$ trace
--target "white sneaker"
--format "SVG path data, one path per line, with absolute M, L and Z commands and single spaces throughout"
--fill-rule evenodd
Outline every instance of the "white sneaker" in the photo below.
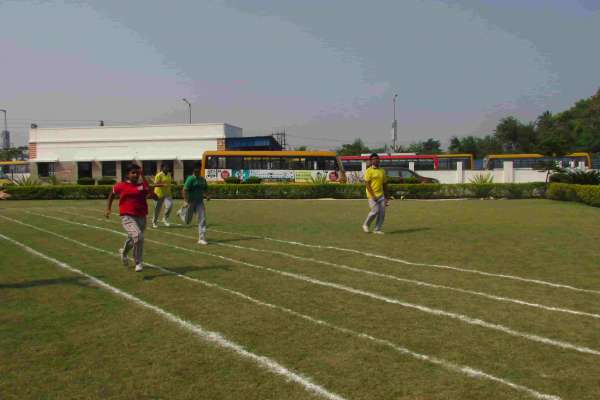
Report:
M 165 219 L 164 218 L 162 222 L 164 226 L 169 227 L 170 227 L 170 223 Z
M 201 238 L 198 242 L 198 244 L 204 245 L 208 245 L 208 242 L 206 240 L 202 239 Z
M 129 266 L 129 261 L 127 256 L 125 253 L 123 248 L 119 249 L 119 251 L 122 263 L 125 267 L 127 267 Z
M 159 226 L 155 223 L 152 223 L 152 228 L 157 229 L 158 227 Z
M 366 225 L 362 225 L 362 228 L 365 233 L 370 233 L 369 227 Z
M 143 265 L 141 264 L 137 264 L 135 268 L 135 272 L 139 272 L 143 271 Z
M 376 234 L 383 235 L 384 233 L 383 231 L 379 230 L 375 230 L 374 233 Z

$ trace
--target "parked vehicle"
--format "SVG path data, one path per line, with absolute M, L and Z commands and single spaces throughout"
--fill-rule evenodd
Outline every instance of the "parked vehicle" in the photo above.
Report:
M 425 177 L 420 175 L 413 171 L 407 168 L 387 168 L 386 171 L 389 183 L 434 183 L 436 184 L 440 182 L 437 179 Z

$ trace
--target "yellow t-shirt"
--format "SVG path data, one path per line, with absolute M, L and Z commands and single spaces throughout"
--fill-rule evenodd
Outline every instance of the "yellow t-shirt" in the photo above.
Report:
M 364 174 L 364 178 L 365 182 L 370 182 L 371 187 L 374 194 L 376 198 L 381 197 L 384 193 L 383 186 L 386 181 L 386 177 L 385 170 L 379 166 L 379 168 L 369 167 Z M 367 189 L 367 197 L 371 199 L 372 197 Z
M 166 186 L 159 187 L 155 187 L 154 191 L 157 197 L 161 198 L 166 197 L 172 197 L 171 188 L 172 180 L 170 175 L 166 174 L 161 171 L 156 176 L 154 180 L 156 184 L 163 184 Z

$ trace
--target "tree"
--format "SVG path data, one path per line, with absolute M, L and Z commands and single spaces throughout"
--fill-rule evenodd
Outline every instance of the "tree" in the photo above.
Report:
M 19 160 L 27 159 L 28 147 L 24 146 L 20 147 L 14 147 L 3 150 L 0 150 L 0 161 L 10 161 L 14 159 Z
M 441 142 L 436 139 L 430 138 L 425 141 L 416 142 L 411 144 L 408 148 L 408 151 L 420 154 L 437 154 L 442 153 Z
M 369 153 L 370 149 L 365 145 L 361 139 L 356 138 L 353 143 L 347 144 L 342 144 L 341 148 L 337 149 L 337 154 L 341 156 L 354 155 L 359 155 L 363 153 Z

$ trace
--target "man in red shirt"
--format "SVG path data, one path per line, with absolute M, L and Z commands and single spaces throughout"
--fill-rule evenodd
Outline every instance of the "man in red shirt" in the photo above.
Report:
M 154 193 L 149 190 L 149 185 L 143 177 L 141 167 L 135 164 L 130 164 L 127 169 L 127 174 L 125 180 L 114 185 L 111 193 L 109 194 L 106 213 L 106 218 L 110 217 L 112 205 L 115 195 L 119 197 L 119 212 L 123 226 L 128 235 L 123 248 L 120 251 L 123 264 L 128 267 L 128 252 L 133 248 L 133 256 L 136 264 L 135 271 L 139 272 L 143 270 L 143 252 L 144 232 L 146 225 L 146 217 L 148 213 L 147 198 L 152 198 Z

